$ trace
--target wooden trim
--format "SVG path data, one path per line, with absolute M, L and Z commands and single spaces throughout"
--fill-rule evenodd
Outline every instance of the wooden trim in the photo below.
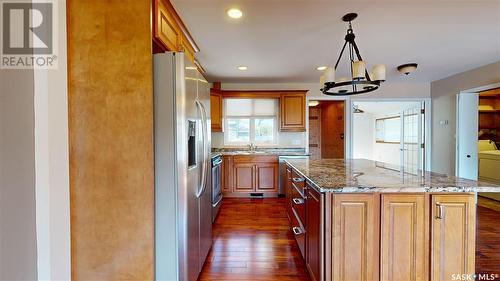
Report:
M 191 46 L 195 53 L 199 52 L 200 50 L 198 46 L 189 31 L 185 25 L 177 12 L 169 0 L 155 0 L 155 2 L 159 1 L 163 1 L 162 2 L 171 13 L 171 16 L 172 14 L 174 20 L 178 26 L 180 30 Z
M 480 92 L 479 93 L 479 97 L 482 98 L 488 98 L 490 96 L 495 97 L 496 95 L 500 95 L 500 88 L 496 88 L 488 90 Z
M 279 99 L 281 96 L 281 94 L 289 94 L 296 93 L 305 94 L 309 91 L 305 90 L 224 90 L 221 91 L 223 98 L 272 98 Z
M 195 66 L 197 67 L 201 74 L 205 74 L 206 72 L 206 71 L 196 59 L 194 61 Z

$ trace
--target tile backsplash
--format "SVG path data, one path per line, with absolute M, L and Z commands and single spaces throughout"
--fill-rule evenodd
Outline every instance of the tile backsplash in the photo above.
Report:
M 306 132 L 278 132 L 277 136 L 278 142 L 276 145 L 261 145 L 261 147 L 272 148 L 305 148 L 307 144 L 306 139 L 307 135 Z M 224 133 L 213 132 L 211 135 L 212 139 L 212 148 L 220 148 L 235 147 L 233 146 L 224 146 Z

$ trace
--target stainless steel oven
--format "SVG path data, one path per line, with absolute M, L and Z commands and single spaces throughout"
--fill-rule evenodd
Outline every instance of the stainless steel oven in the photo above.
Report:
M 222 200 L 222 192 L 221 185 L 222 171 L 221 167 L 223 159 L 221 155 L 215 155 L 212 159 L 212 208 L 213 206 L 212 213 L 212 222 L 214 222 L 217 216 Z

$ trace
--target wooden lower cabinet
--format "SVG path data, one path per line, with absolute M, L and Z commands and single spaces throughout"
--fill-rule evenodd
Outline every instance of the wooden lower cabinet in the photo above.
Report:
M 255 190 L 255 165 L 251 163 L 237 163 L 239 164 L 234 164 L 233 169 L 234 180 L 233 191 L 236 192 L 247 192 Z
M 321 208 L 321 194 L 311 187 L 309 185 L 306 189 L 306 227 L 305 225 L 306 233 L 306 265 L 312 280 L 317 281 L 321 280 L 321 261 L 323 243 L 321 242 L 322 234 L 321 222 L 322 217 Z
M 224 155 L 223 157 L 222 170 L 222 182 L 221 184 L 222 188 L 222 192 L 227 193 L 232 192 L 233 188 L 232 187 L 232 181 L 233 157 L 229 155 Z
M 345 281 L 349 280 L 364 281 L 435 281 L 456 280 L 461 276 L 475 274 L 475 232 L 476 210 L 474 193 L 452 193 L 443 194 L 415 193 L 320 193 L 306 180 L 305 195 L 305 216 L 302 220 L 296 209 L 292 199 L 299 197 L 297 189 L 292 183 L 296 174 L 293 168 L 287 166 L 287 210 L 291 223 L 290 227 L 292 231 L 294 226 L 301 225 L 304 232 L 295 236 L 312 280 Z
M 474 195 L 432 195 L 431 206 L 431 217 L 432 221 L 431 226 L 431 281 L 437 281 L 452 280 L 461 274 L 474 274 L 475 270 L 475 232 L 476 210 Z
M 333 196 L 332 224 L 331 249 L 331 280 L 339 281 L 350 280 L 366 281 L 371 280 L 379 280 L 379 255 L 379 194 L 342 194 Z
M 381 203 L 381 235 L 380 258 L 380 280 L 392 281 L 407 280 L 411 281 L 428 280 L 429 234 L 429 212 L 427 196 L 423 194 L 416 195 L 410 194 L 382 194 Z
M 256 186 L 255 188 L 257 192 L 268 191 L 277 191 L 278 183 L 278 163 L 259 163 L 255 164 Z
M 277 195 L 279 175 L 278 161 L 277 157 L 268 155 L 256 156 L 252 155 L 248 156 L 238 155 L 234 156 L 228 155 L 224 155 L 224 170 L 223 168 L 224 182 L 223 189 L 225 197 L 245 197 L 250 195 L 250 193 L 262 193 L 267 194 L 267 196 Z

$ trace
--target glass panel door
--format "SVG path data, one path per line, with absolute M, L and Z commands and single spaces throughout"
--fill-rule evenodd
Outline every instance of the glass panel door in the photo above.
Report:
M 425 111 L 423 102 L 421 105 L 409 108 L 402 111 L 402 117 L 401 156 L 401 165 L 405 173 L 418 174 L 420 170 L 424 170 L 424 126 L 423 128 Z

